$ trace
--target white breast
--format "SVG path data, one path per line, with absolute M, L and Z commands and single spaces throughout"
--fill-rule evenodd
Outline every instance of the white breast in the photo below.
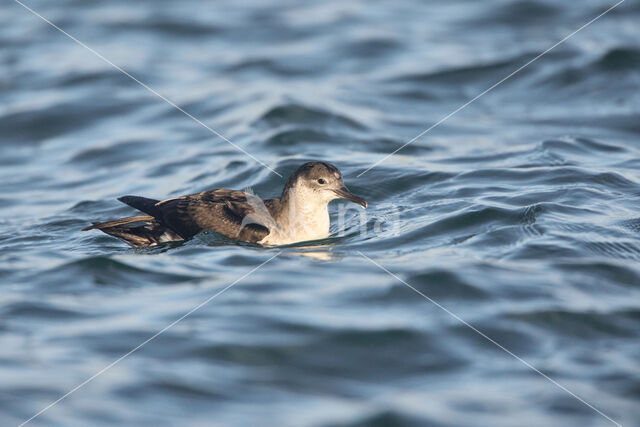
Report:
M 327 201 L 318 200 L 309 204 L 309 198 L 300 203 L 300 196 L 297 202 L 293 198 L 288 210 L 280 217 L 276 219 L 277 227 L 269 227 L 271 233 L 258 243 L 270 245 L 281 245 L 304 241 L 320 239 L 329 236 L 330 220 Z

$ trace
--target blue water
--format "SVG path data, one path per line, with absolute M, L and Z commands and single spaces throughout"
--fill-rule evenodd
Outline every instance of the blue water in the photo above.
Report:
M 163 198 L 215 188 L 249 188 L 264 197 L 278 195 L 285 181 L 11 0 L 0 7 L 0 426 L 18 425 L 232 283 L 229 289 L 32 420 L 28 426 L 153 426 L 256 425 L 293 426 L 471 426 L 614 425 L 606 416 L 628 427 L 640 422 L 640 2 L 628 0 L 361 177 L 367 168 L 611 6 L 613 1 L 322 1 L 61 1 L 27 0 L 27 5 L 286 177 L 307 160 L 324 160 L 339 166 L 351 191 L 369 200 L 367 211 L 332 202 L 333 236 L 327 240 L 277 249 L 234 244 L 209 233 L 185 243 L 138 250 L 100 232 L 79 232 L 93 220 L 107 220 L 135 213 L 115 199 L 126 194 Z M 464 324 L 461 319 L 552 379 L 556 385 Z

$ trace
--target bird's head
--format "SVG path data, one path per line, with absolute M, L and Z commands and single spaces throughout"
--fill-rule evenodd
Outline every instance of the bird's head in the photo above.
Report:
M 358 204 L 365 208 L 368 206 L 366 200 L 351 193 L 346 187 L 343 181 L 341 172 L 334 166 L 328 163 L 322 162 L 308 162 L 299 167 L 291 176 L 287 182 L 283 194 L 283 198 L 288 198 L 289 192 L 293 191 L 297 194 L 304 195 L 305 198 L 313 198 L 327 203 L 335 199 L 344 199 Z

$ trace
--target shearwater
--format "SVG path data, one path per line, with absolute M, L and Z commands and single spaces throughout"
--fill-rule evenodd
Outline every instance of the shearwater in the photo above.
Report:
M 97 229 L 137 247 L 155 246 L 160 243 L 190 239 L 201 231 L 210 230 L 235 240 L 266 245 L 281 245 L 323 238 L 329 235 L 330 222 L 328 207 L 330 201 L 341 198 L 367 207 L 367 201 L 349 192 L 345 186 L 340 172 L 335 166 L 324 162 L 308 162 L 299 167 L 287 181 L 280 198 L 264 199 L 245 191 L 217 189 L 160 201 L 138 196 L 124 196 L 118 200 L 147 214 L 93 224 L 82 231 Z

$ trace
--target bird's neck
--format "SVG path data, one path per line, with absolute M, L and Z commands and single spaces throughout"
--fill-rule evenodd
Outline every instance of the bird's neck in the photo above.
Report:
M 329 233 L 330 222 L 328 210 L 328 201 L 319 198 L 309 190 L 293 187 L 286 190 L 280 200 L 281 204 L 281 209 L 279 217 L 275 219 L 280 229 L 294 241 L 312 240 L 327 237 Z

